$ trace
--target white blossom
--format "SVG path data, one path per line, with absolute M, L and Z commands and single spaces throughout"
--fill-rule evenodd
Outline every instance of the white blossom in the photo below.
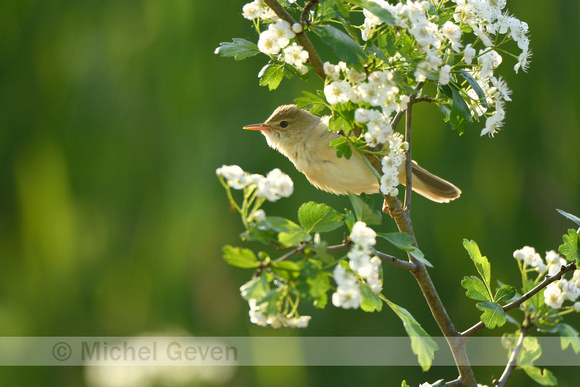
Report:
M 562 305 L 564 301 L 564 296 L 557 282 L 552 282 L 554 283 L 549 284 L 544 291 L 544 296 L 545 304 L 550 307 L 554 309 L 559 309 Z
M 303 47 L 294 42 L 283 50 L 285 62 L 294 66 L 300 68 L 308 61 L 309 53 L 303 49 Z

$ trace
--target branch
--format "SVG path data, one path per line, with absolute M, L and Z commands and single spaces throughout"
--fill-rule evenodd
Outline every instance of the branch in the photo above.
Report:
M 308 13 L 313 6 L 317 4 L 318 4 L 319 0 L 310 0 L 304 7 L 303 11 L 301 15 L 300 21 L 302 25 L 308 25 L 310 24 L 308 18 Z
M 522 296 L 518 299 L 504 306 L 503 307 L 504 312 L 511 310 L 518 307 L 523 303 L 535 295 L 540 291 L 546 287 L 551 283 L 562 278 L 563 275 L 568 272 L 576 269 L 576 264 L 573 262 L 565 266 L 562 266 L 559 272 L 552 276 L 547 276 L 544 280 Z M 481 321 L 476 324 L 467 330 L 461 333 L 461 337 L 472 337 L 486 326 Z
M 523 345 L 524 340 L 533 324 L 531 324 L 529 320 L 529 316 L 527 316 L 525 321 L 520 327 L 520 333 L 518 341 L 516 345 L 512 351 L 508 362 L 499 380 L 494 380 L 493 384 L 498 387 L 503 387 L 507 381 L 511 374 L 511 373 L 517 364 L 517 358 L 521 349 Z
M 314 67 L 316 74 L 323 80 L 327 79 L 323 69 L 323 63 L 315 48 L 306 34 L 303 29 L 303 31 L 296 34 L 296 39 L 299 43 L 309 54 L 308 62 Z M 265 3 L 275 12 L 278 17 L 292 25 L 298 23 L 293 18 L 277 0 L 264 0 Z M 304 23 L 301 24 L 304 28 Z
M 408 147 L 405 165 L 406 177 L 405 200 L 404 205 L 404 209 L 410 217 L 411 200 L 412 194 L 412 165 L 411 142 L 412 114 L 412 110 L 415 99 L 415 95 L 411 95 L 406 112 L 405 139 L 408 144 Z
M 401 260 L 393 256 L 377 251 L 375 251 L 375 255 L 381 259 L 381 260 L 389 262 L 400 268 L 402 268 L 406 270 L 413 270 L 416 266 L 411 262 Z

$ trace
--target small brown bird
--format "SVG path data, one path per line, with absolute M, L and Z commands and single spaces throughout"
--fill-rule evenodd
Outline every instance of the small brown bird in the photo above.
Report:
M 360 157 L 353 156 L 349 159 L 337 157 L 336 150 L 328 144 L 341 135 L 328 130 L 327 119 L 322 119 L 293 105 L 283 105 L 276 109 L 273 113 L 264 123 L 245 126 L 244 129 L 253 130 L 260 130 L 266 138 L 269 146 L 277 150 L 288 158 L 295 166 L 317 188 L 336 194 L 345 194 L 349 191 L 358 194 L 363 192 L 370 194 L 379 192 L 380 183 L 377 178 Z M 432 174 L 421 167 L 413 160 L 412 167 L 412 190 L 435 202 L 446 203 L 459 197 L 462 191 L 451 183 Z M 405 164 L 399 168 L 399 183 L 406 184 Z

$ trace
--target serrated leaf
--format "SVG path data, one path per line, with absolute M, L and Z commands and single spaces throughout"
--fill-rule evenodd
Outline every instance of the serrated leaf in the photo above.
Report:
M 385 23 L 391 26 L 395 24 L 395 20 L 389 11 L 378 4 L 367 0 L 349 0 L 350 3 L 366 9 L 369 11 Z
M 373 292 L 368 284 L 361 284 L 360 288 L 362 295 L 362 301 L 360 307 L 363 311 L 368 312 L 373 312 L 375 311 L 380 312 L 382 309 L 382 302 L 378 295 Z
M 430 267 L 434 267 L 429 261 L 425 259 L 424 254 L 416 247 L 412 244 L 416 242 L 413 237 L 406 233 L 400 232 L 393 232 L 391 233 L 377 233 L 377 235 L 385 239 L 398 248 L 409 253 L 416 259 L 425 265 Z
M 328 276 L 324 273 L 319 271 L 313 278 L 307 278 L 306 281 L 309 286 L 308 292 L 311 297 L 314 298 L 314 306 L 321 309 L 325 308 L 328 300 L 328 296 L 327 293 L 330 288 L 330 281 Z
M 518 364 L 523 365 L 531 365 L 540 357 L 542 353 L 542 349 L 536 337 L 530 336 L 526 336 L 523 341 L 523 345 L 517 358 Z
M 242 268 L 256 268 L 260 266 L 257 257 L 254 252 L 248 249 L 244 248 L 239 248 L 228 245 L 223 247 L 222 251 L 224 260 L 231 265 Z
M 471 240 L 471 242 L 464 238 L 463 245 L 473 262 L 478 272 L 484 281 L 488 290 L 489 291 L 490 287 L 491 277 L 490 270 L 490 264 L 488 260 L 485 256 L 482 256 L 478 246 L 475 241 Z M 492 294 L 489 292 L 490 295 L 491 298 Z
M 232 57 L 236 60 L 242 60 L 256 55 L 260 52 L 256 44 L 247 40 L 240 38 L 234 38 L 232 42 L 221 42 L 219 47 L 214 51 L 221 56 L 226 57 Z
M 352 149 L 345 137 L 340 137 L 331 141 L 330 144 L 331 147 L 336 149 L 337 150 L 336 154 L 339 158 L 343 157 L 348 160 L 352 155 Z
M 308 109 L 311 113 L 316 115 L 320 113 L 327 107 L 327 103 L 325 99 L 313 93 L 306 91 L 302 91 L 304 96 L 296 98 L 294 102 L 295 102 L 298 108 L 303 109 Z
M 476 93 L 479 98 L 479 100 L 480 104 L 486 108 L 488 108 L 488 106 L 486 98 L 484 93 L 477 81 L 473 78 L 473 76 L 464 70 L 460 71 L 461 76 L 465 79 Z
M 431 367 L 434 356 L 434 352 L 439 349 L 437 344 L 406 309 L 386 299 L 386 301 L 389 306 L 397 315 L 401 320 L 406 331 L 411 340 L 411 345 L 413 353 L 418 356 L 419 363 L 424 371 L 426 371 Z
M 549 386 L 558 385 L 557 378 L 547 369 L 541 369 L 537 367 L 533 366 L 520 366 L 519 368 L 523 369 L 528 376 L 537 383 L 541 385 Z
M 471 121 L 471 113 L 467 104 L 463 98 L 460 94 L 455 88 L 451 88 L 452 94 L 452 98 L 453 104 L 450 113 L 450 123 L 453 129 L 458 131 L 459 135 L 464 133 L 467 121 Z
M 580 354 L 580 338 L 578 332 L 571 326 L 564 323 L 560 323 L 556 325 L 561 337 L 561 346 L 563 351 L 570 345 L 575 354 Z
M 558 251 L 566 257 L 567 261 L 572 262 L 576 262 L 577 266 L 580 266 L 579 258 L 580 254 L 578 247 L 578 242 L 579 236 L 575 229 L 569 229 L 567 234 L 563 235 L 562 239 L 564 243 L 560 245 Z
M 315 31 L 320 37 L 323 42 L 331 47 L 337 56 L 348 64 L 355 66 L 365 62 L 367 57 L 362 47 L 358 44 L 346 33 L 330 25 L 326 25 L 315 29 Z
M 516 294 L 516 290 L 513 286 L 509 285 L 504 285 L 497 290 L 493 300 L 497 303 L 508 301 L 512 299 L 515 295 Z
M 372 201 L 367 197 L 362 195 L 360 196 L 348 191 L 348 195 L 351 202 L 356 219 L 359 221 L 365 222 L 367 226 L 370 225 L 380 225 L 382 221 L 382 217 L 381 213 L 377 210 L 373 209 L 370 205 Z
M 267 86 L 270 91 L 277 89 L 281 82 L 284 76 L 283 64 L 268 64 L 262 68 L 259 75 L 260 79 L 259 84 L 261 86 Z
M 271 216 L 273 217 L 267 217 L 261 224 L 278 233 L 278 242 L 286 247 L 295 246 L 304 241 L 308 241 L 312 238 L 304 229 L 295 223 L 285 218 Z
M 556 210 L 562 215 L 574 222 L 579 226 L 580 226 L 580 218 L 576 216 L 559 209 Z
M 259 300 L 263 299 L 269 291 L 269 283 L 265 275 L 261 275 L 250 280 L 240 287 L 240 292 L 242 297 L 246 300 L 254 299 Z
M 482 281 L 478 277 L 474 276 L 467 277 L 466 275 L 461 282 L 462 287 L 466 289 L 466 294 L 469 298 L 480 301 L 491 301 L 487 289 Z
M 494 302 L 481 302 L 476 304 L 476 307 L 480 310 L 484 312 L 480 317 L 481 320 L 487 328 L 492 329 L 496 327 L 500 327 L 504 325 L 506 321 L 506 317 L 502 307 L 498 304 Z
M 322 203 L 309 202 L 304 204 L 299 208 L 298 215 L 298 220 L 303 229 L 308 233 L 317 233 L 333 231 L 343 225 L 342 215 L 340 214 L 331 207 Z

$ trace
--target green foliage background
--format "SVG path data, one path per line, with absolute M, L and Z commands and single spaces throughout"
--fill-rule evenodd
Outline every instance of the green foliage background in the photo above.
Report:
M 238 63 L 212 54 L 220 42 L 236 37 L 257 40 L 251 24 L 240 16 L 244 1 L 131 0 L 4 0 L 0 5 L 0 336 L 128 336 L 154 332 L 195 336 L 302 335 L 353 336 L 404 336 L 400 320 L 386 310 L 378 314 L 339 310 L 313 310 L 310 328 L 304 331 L 277 331 L 252 326 L 237 288 L 249 279 L 250 272 L 228 266 L 221 258 L 221 245 L 239 245 L 240 219 L 228 209 L 227 199 L 213 172 L 223 164 L 238 164 L 246 170 L 264 174 L 276 166 L 290 174 L 295 183 L 295 195 L 274 205 L 265 204 L 265 212 L 295 219 L 298 206 L 309 199 L 343 209 L 349 200 L 315 190 L 283 156 L 268 148 L 261 134 L 241 130 L 242 125 L 263 121 L 277 105 L 293 102 L 305 85 L 298 80 L 284 81 L 276 93 L 258 86 L 257 73 L 266 61 L 262 55 Z M 494 279 L 517 282 L 518 272 L 511 252 L 528 244 L 542 252 L 559 247 L 561 235 L 574 225 L 555 211 L 556 207 L 580 215 L 580 179 L 576 178 L 580 159 L 579 27 L 580 3 L 571 1 L 510 0 L 508 9 L 530 25 L 533 56 L 529 74 L 514 75 L 512 59 L 505 57 L 501 72 L 514 92 L 504 129 L 493 139 L 479 137 L 480 126 L 470 126 L 461 138 L 442 122 L 435 106 L 423 104 L 415 106 L 413 156 L 418 162 L 462 188 L 462 198 L 448 205 L 437 205 L 415 196 L 413 214 L 419 246 L 436 268 L 430 271 L 450 314 L 460 330 L 472 325 L 480 314 L 459 284 L 464 275 L 476 274 L 462 244 L 463 238 L 474 239 L 491 262 Z M 359 385 L 398 385 L 404 377 L 413 385 L 455 375 L 455 370 L 436 367 L 426 375 L 418 367 L 341 367 L 239 368 L 228 386 Z M 410 311 L 431 335 L 440 335 L 411 275 L 385 264 L 385 295 Z M 39 368 L 0 368 L 0 378 L 14 385 L 84 385 L 83 369 L 75 367 Z M 572 386 L 579 369 L 551 367 L 563 386 Z M 501 374 L 501 368 L 479 368 L 482 384 Z M 516 372 L 511 382 L 516 386 L 530 381 Z M 385 221 L 378 231 L 394 231 L 394 223 Z M 308 88 L 320 87 L 320 80 L 312 78 Z M 567 321 L 579 328 L 577 314 Z M 324 60 L 333 59 L 328 52 L 321 51 Z

